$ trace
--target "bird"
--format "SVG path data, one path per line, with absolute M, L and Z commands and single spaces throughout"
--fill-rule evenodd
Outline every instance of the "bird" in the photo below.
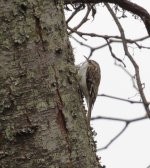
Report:
M 101 70 L 99 65 L 96 61 L 92 60 L 86 58 L 86 61 L 81 64 L 80 65 L 78 68 L 79 82 L 80 89 L 83 94 L 84 98 L 85 97 L 88 109 L 87 118 L 87 124 L 89 128 L 90 126 L 91 114 L 95 101 L 97 97 L 99 85 L 100 85 L 101 77 Z

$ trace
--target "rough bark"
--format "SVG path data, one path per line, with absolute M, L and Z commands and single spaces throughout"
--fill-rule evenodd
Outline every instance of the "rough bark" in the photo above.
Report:
M 95 152 L 95 145 L 93 141 L 91 133 L 87 131 L 87 127 L 84 107 L 82 105 L 82 100 L 78 90 L 77 73 L 74 64 L 74 60 L 71 47 L 68 40 L 62 4 L 56 4 L 55 1 L 43 0 L 13 0 L 9 1 L 1 1 L 0 4 L 0 87 L 0 166 L 3 168 L 36 168 L 40 167 L 45 168 L 52 168 L 56 167 L 67 168 L 92 168 L 101 167 L 98 162 Z

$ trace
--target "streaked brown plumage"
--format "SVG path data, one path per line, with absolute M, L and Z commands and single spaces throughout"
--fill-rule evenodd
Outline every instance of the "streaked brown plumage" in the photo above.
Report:
M 88 126 L 90 126 L 91 112 L 95 102 L 97 95 L 100 82 L 101 78 L 101 73 L 99 64 L 96 61 L 92 60 L 87 60 L 80 66 L 79 70 L 79 74 L 81 78 L 80 83 L 81 90 L 86 99 L 87 104 L 88 108 L 88 112 L 87 117 Z

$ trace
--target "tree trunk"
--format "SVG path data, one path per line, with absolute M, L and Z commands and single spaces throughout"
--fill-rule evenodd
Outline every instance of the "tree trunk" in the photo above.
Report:
M 78 90 L 77 72 L 74 63 L 74 59 L 68 38 L 63 10 L 63 6 L 61 3 L 57 4 L 49 0 L 13 0 L 9 1 L 1 1 L 0 4 L 0 88 L 0 167 L 5 168 L 59 168 L 57 167 L 66 168 L 94 168 L 101 167 L 95 153 L 95 145 L 92 137 L 92 133 L 87 130 L 86 118 L 81 96 Z

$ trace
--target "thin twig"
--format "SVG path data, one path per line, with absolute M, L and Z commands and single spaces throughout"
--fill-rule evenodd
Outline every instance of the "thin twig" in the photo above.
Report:
M 66 21 L 66 25 L 67 24 L 73 19 L 73 17 L 77 16 L 75 15 L 78 14 L 79 11 L 81 11 L 81 7 L 84 5 L 80 4 L 70 16 Z M 84 8 L 83 7 L 83 9 L 84 9 Z
M 130 77 L 132 81 L 132 85 L 134 89 L 136 89 L 137 92 L 138 90 L 138 89 L 135 79 L 135 75 L 132 75 L 126 68 L 119 64 L 118 65 L 116 61 L 115 64 L 115 65 L 119 67 Z
M 100 120 L 100 119 L 113 121 L 124 122 L 125 124 L 125 125 L 121 130 L 120 132 L 115 135 L 117 136 L 115 136 L 103 147 L 97 150 L 98 151 L 106 149 L 118 138 L 121 136 L 119 135 L 122 135 L 125 130 L 126 130 L 129 125 L 130 124 L 134 122 L 140 121 L 144 120 L 148 118 L 147 116 L 140 117 L 133 119 L 124 119 L 118 118 L 106 117 L 102 116 L 98 116 L 96 117 L 92 117 L 91 121 L 92 119 L 93 121 L 96 120 Z
M 135 74 L 138 87 L 139 92 L 143 102 L 143 104 L 149 118 L 150 118 L 150 116 L 149 103 L 148 103 L 144 93 L 141 80 L 139 72 L 139 67 L 133 58 L 128 50 L 127 43 L 125 36 L 124 31 L 120 23 L 115 14 L 109 5 L 110 4 L 105 3 L 105 4 L 107 8 L 114 20 L 116 24 L 117 25 L 120 32 L 121 38 L 122 36 L 122 41 L 125 54 L 129 59 L 133 65 L 135 70 Z
M 92 117 L 91 119 L 92 121 L 97 120 L 101 120 L 99 119 L 104 120 L 116 121 L 121 122 L 126 122 L 130 123 L 139 121 L 144 120 L 148 118 L 147 116 L 140 117 L 132 119 L 128 119 L 116 118 L 111 117 L 99 116 L 95 116 L 97 117 Z
M 127 123 L 126 123 L 122 130 L 112 139 L 110 140 L 108 144 L 101 148 L 96 151 L 99 151 L 104 150 L 108 148 L 121 134 L 126 130 L 129 124 Z
M 113 58 L 122 63 L 124 67 L 126 67 L 125 63 L 119 58 L 116 56 L 112 50 L 112 49 L 111 45 L 107 39 L 106 38 L 107 45 L 108 43 L 109 50 Z
M 77 31 L 83 24 L 89 20 L 88 17 L 89 14 L 91 10 L 91 6 L 89 5 L 87 5 L 87 11 L 85 15 L 81 21 L 78 25 L 71 29 L 73 31 L 71 31 L 67 34 L 70 34 L 74 32 L 78 32 Z
M 100 94 L 97 96 L 105 97 L 113 99 L 127 102 L 133 104 L 143 104 L 143 102 L 139 101 L 131 100 L 122 98 L 109 95 L 104 94 Z

